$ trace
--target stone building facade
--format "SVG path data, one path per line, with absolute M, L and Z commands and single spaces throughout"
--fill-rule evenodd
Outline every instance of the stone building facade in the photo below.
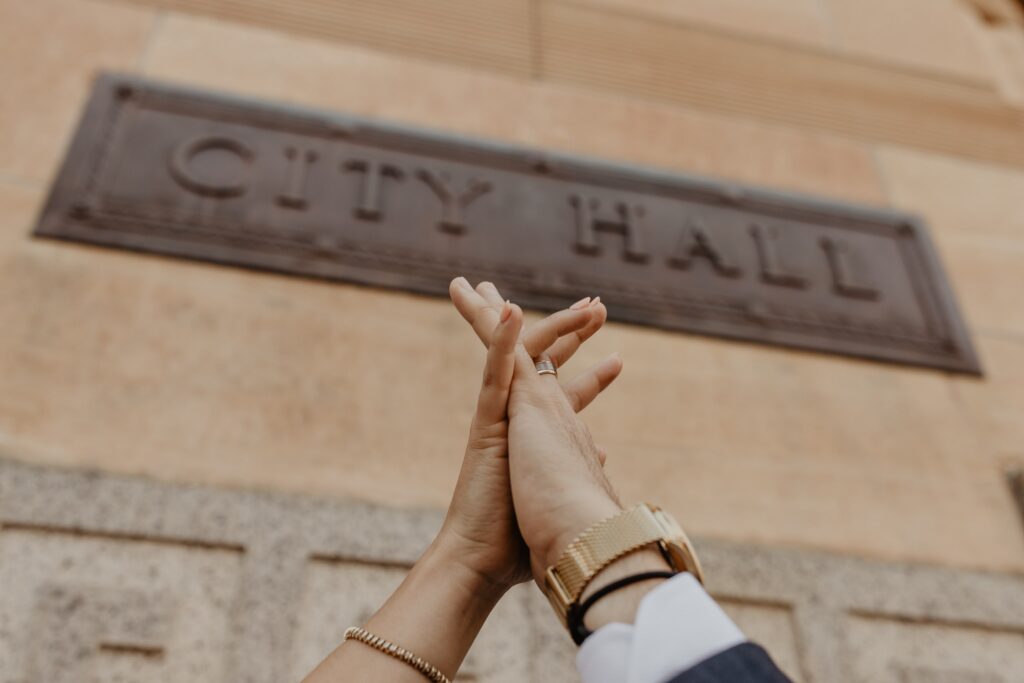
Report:
M 980 377 L 612 323 L 572 363 L 578 369 L 616 349 L 625 359 L 624 375 L 585 413 L 623 499 L 658 501 L 680 519 L 708 558 L 709 586 L 750 634 L 766 643 L 796 681 L 1024 682 L 1024 548 L 1019 471 L 1024 464 L 1024 17 L 1012 0 L 291 0 L 285 2 L 201 0 L 0 0 L 0 537 L 0 683 L 91 680 L 270 681 L 297 679 L 390 590 L 435 529 L 458 470 L 483 351 L 447 301 L 380 288 L 311 280 L 36 238 L 31 234 L 98 71 L 109 70 L 204 90 L 355 115 L 558 153 L 567 153 L 919 214 L 927 221 L 985 370 Z M 523 588 L 506 600 L 466 665 L 464 681 L 572 680 L 571 651 L 535 590 Z M 308 595 L 324 588 L 338 599 L 318 605 Z

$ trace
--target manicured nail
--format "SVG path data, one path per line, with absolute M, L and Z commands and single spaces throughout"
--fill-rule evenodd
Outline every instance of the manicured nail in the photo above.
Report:
M 455 284 L 459 287 L 465 289 L 472 289 L 468 281 L 465 277 L 460 276 L 455 280 Z
M 600 296 L 596 296 L 590 303 L 590 306 L 594 306 L 600 303 L 602 301 L 601 300 Z
M 571 310 L 577 310 L 581 309 L 585 307 L 590 303 L 591 299 L 590 297 L 585 297 L 578 301 L 571 306 L 570 307 Z
M 511 315 L 512 309 L 511 302 L 508 300 L 506 300 L 501 311 L 500 318 L 500 322 L 505 323 Z

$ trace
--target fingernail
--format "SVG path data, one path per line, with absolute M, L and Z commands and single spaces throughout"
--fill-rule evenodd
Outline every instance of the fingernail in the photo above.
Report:
M 505 323 L 510 316 L 512 311 L 511 302 L 508 300 L 506 300 L 503 306 L 500 316 L 500 322 Z
M 465 277 L 459 276 L 455 281 L 456 285 L 464 289 L 472 289 L 468 281 Z
M 590 302 L 590 306 L 594 306 L 600 303 L 601 301 L 601 297 L 597 296 Z
M 585 297 L 578 301 L 571 306 L 570 307 L 571 310 L 578 310 L 583 308 L 587 306 L 591 299 L 590 297 Z

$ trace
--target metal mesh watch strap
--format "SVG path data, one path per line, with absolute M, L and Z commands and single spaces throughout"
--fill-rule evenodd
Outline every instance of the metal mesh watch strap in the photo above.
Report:
M 545 580 L 548 596 L 556 612 L 565 624 L 568 607 L 577 602 L 581 593 L 593 577 L 607 566 L 619 558 L 643 547 L 658 542 L 664 547 L 667 541 L 685 543 L 689 555 L 689 544 L 678 525 L 673 522 L 667 524 L 668 517 L 658 509 L 646 504 L 639 504 L 614 516 L 590 527 L 570 543 L 554 566 L 548 568 Z M 693 563 L 687 562 L 676 568 L 682 571 L 688 571 Z
M 618 558 L 664 537 L 665 532 L 647 505 L 640 504 L 590 527 L 569 544 L 553 568 L 572 600 L 576 601 L 587 583 L 603 568 Z

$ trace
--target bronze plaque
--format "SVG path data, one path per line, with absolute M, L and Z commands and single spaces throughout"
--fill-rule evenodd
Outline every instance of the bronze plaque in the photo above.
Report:
M 109 74 L 99 77 L 35 234 L 183 257 L 443 295 L 452 276 L 494 280 L 505 294 L 526 306 L 553 310 L 586 295 L 601 295 L 613 320 L 978 374 L 979 363 L 924 225 L 914 216 L 744 187 L 722 182 L 517 148 L 350 117 L 253 102 Z

